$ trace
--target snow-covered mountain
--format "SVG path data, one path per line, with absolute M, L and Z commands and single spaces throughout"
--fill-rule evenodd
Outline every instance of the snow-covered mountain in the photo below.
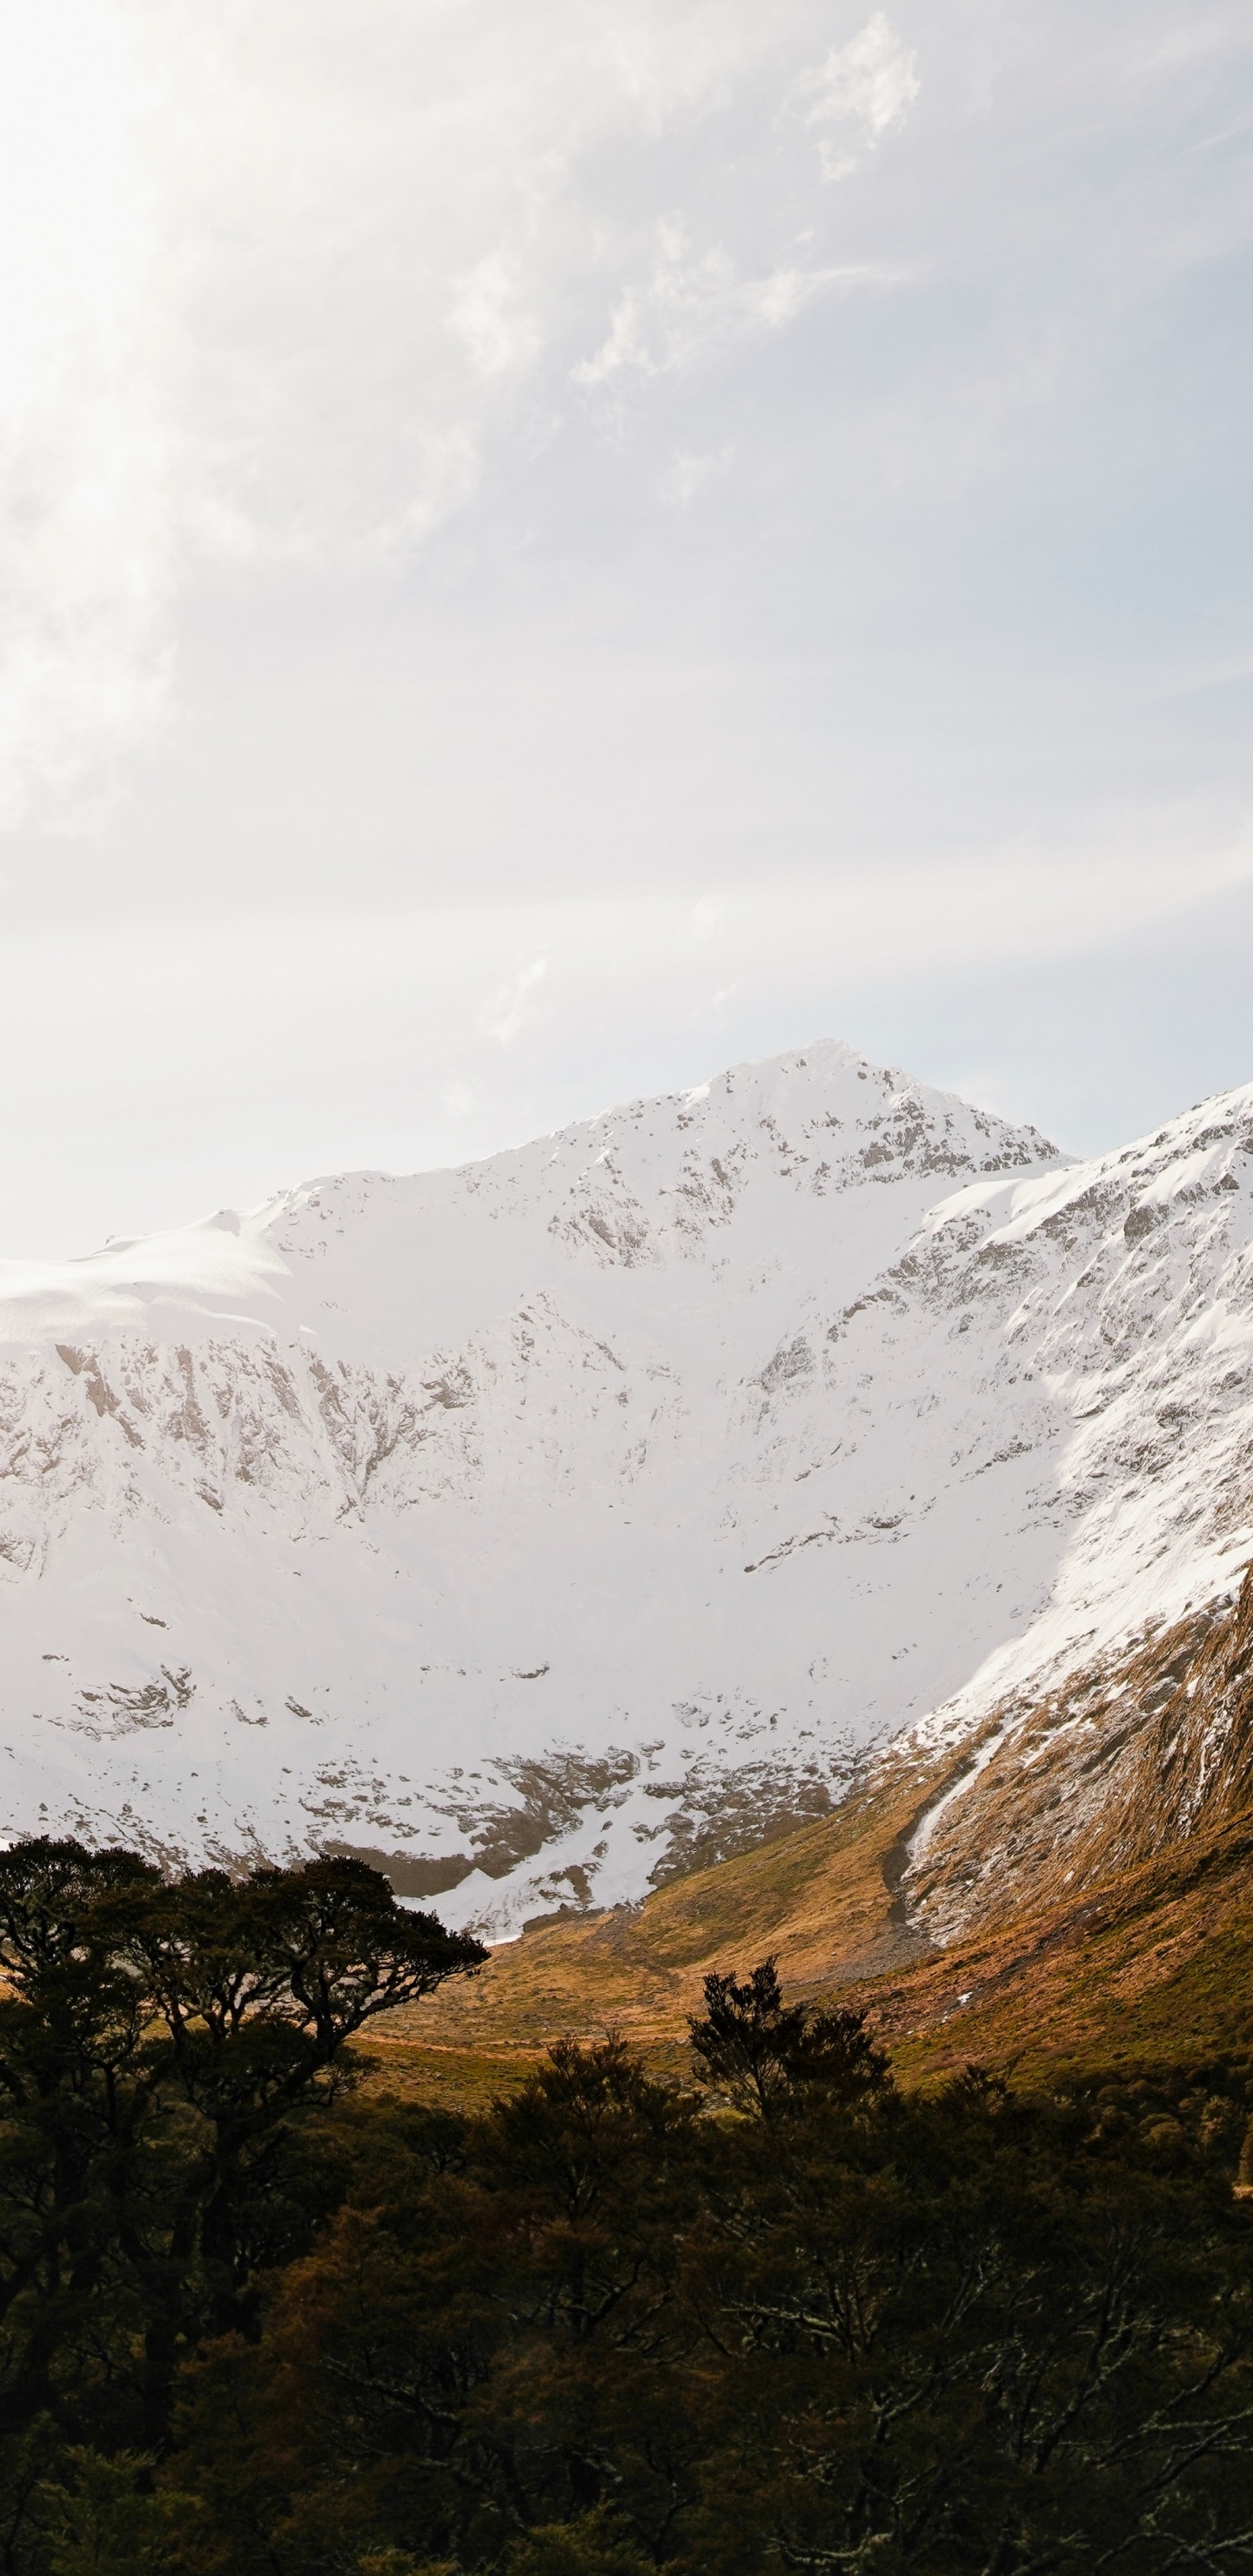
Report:
M 180 1855 L 299 1852 L 328 1841 L 388 1854 L 401 1889 L 499 1933 L 559 1903 L 613 1902 L 828 1804 L 863 1746 L 914 1720 L 961 1736 L 994 1703 L 1228 1587 L 1253 1548 L 1253 1088 L 1210 1103 L 1125 1154 L 1069 1164 L 1039 1138 L 826 1042 L 663 1101 L 640 1102 L 478 1165 L 406 1179 L 355 1173 L 60 1267 L 0 1266 L 0 1536 L 4 1829 L 71 1828 Z

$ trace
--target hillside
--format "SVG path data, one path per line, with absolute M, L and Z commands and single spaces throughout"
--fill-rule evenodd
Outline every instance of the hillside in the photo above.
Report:
M 353 1174 L 59 1268 L 8 1264 L 0 1275 L 0 1454 L 5 1830 L 68 1827 L 172 1857 L 290 1855 L 330 1842 L 377 1855 L 402 1893 L 497 1936 L 554 1910 L 683 1903 L 688 1873 L 849 1832 L 868 1801 L 895 1835 L 932 1798 L 913 1856 L 916 1920 L 949 1941 L 1009 1868 L 1044 1902 L 1048 1866 L 996 1839 L 997 1785 L 1045 1778 L 1059 1744 L 1110 1732 L 1097 1700 L 1162 1629 L 1222 1620 L 1253 1547 L 1253 1088 L 1207 1103 L 1121 1153 L 1069 1164 L 1039 1138 L 826 1043 L 659 1102 L 639 1102 L 480 1165 L 403 1180 Z M 1106 1794 L 1100 1761 L 1071 1812 L 1093 1823 Z M 980 1833 L 965 1878 L 947 1837 Z M 1136 1806 L 1129 1750 L 1108 1778 Z M 1078 1838 L 1076 1871 L 1107 1865 Z
M 443 2083 L 456 2099 L 506 2079 L 530 2054 L 567 2032 L 589 2039 L 616 2025 L 671 2071 L 682 2066 L 687 2013 L 699 2007 L 702 1976 L 775 1953 L 789 1993 L 865 2002 L 903 2077 L 922 2081 L 975 2060 L 1037 2078 L 1050 2069 L 1247 2061 L 1253 2067 L 1253 1570 L 1233 1608 L 1181 1622 L 1096 1683 L 1080 1681 L 1032 1710 L 1008 1745 L 994 1716 L 983 1742 L 938 1759 L 906 1741 L 837 1815 L 596 1920 L 553 1922 L 496 1951 L 479 1979 L 388 2025 L 377 2052 L 385 2082 Z

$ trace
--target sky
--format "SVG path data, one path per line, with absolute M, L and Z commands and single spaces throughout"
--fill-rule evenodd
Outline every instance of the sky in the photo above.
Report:
M 1253 483 L 1253 17 L 1243 0 L 853 0 L 132 0 L 0 0 L 0 1222 L 5 1255 L 71 1254 L 346 1167 L 417 1168 L 489 1152 L 611 1104 L 828 1034 L 1091 1151 L 1126 1140 L 1205 1093 L 1253 1078 Z

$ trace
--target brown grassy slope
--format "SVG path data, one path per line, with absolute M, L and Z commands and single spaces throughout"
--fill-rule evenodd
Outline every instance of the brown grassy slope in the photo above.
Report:
M 496 1950 L 480 1976 L 452 1984 L 430 2002 L 393 2015 L 369 2046 L 392 2082 L 404 2082 L 411 2052 L 436 2050 L 447 2083 L 474 2099 L 492 2060 L 503 2076 L 567 2032 L 588 2038 L 616 2026 L 662 2061 L 682 2055 L 687 2013 L 699 2004 L 702 1977 L 710 1967 L 756 1960 L 774 1950 L 790 1988 L 812 1993 L 843 1977 L 866 1977 L 907 1962 L 921 1946 L 902 1924 L 896 1890 L 905 1838 L 920 1808 L 953 1773 L 904 1764 L 832 1815 L 751 1852 L 668 1885 L 640 1905 L 586 1918 L 553 1921 Z
M 1205 1610 L 1141 1643 L 1114 1667 L 1074 1677 L 1031 1709 L 997 1711 L 959 1757 L 927 1764 L 905 1752 L 834 1816 L 664 1888 L 637 1908 L 549 1924 L 496 1951 L 482 1975 L 389 2022 L 370 2044 L 390 2084 L 420 2083 L 466 2103 L 478 2102 L 565 2032 L 588 2038 L 616 2025 L 661 2064 L 682 2065 L 686 2020 L 709 1968 L 746 1967 L 773 1951 L 791 1993 L 852 1992 L 885 2027 L 902 2072 L 923 2079 L 969 2057 L 1037 2066 L 1243 2050 L 1253 2039 L 1253 1572 L 1234 1609 Z M 908 1833 L 1009 1716 L 1014 1721 L 967 1793 L 952 1802 L 909 1888 L 909 1919 L 899 1889 Z M 951 1936 L 939 1948 L 925 1936 L 932 1922 Z
M 973 2060 L 1040 2079 L 1053 2070 L 1253 2059 L 1253 1808 L 1113 1877 L 1101 1888 L 1045 1910 L 1027 1909 L 919 1960 L 901 1976 L 858 1981 L 854 1997 L 870 2006 L 905 2080 L 926 2082 Z
M 1048 1908 L 1069 1891 L 1098 1888 L 1120 1873 L 1244 1813 L 1253 1803 L 1253 1572 L 1249 1573 L 1236 1603 L 1210 1602 L 1121 1655 L 1075 1671 L 1029 1706 L 1011 1705 L 995 1714 L 1008 1722 L 1001 1744 L 972 1786 L 941 1818 L 910 1878 L 910 1918 L 940 1944 L 1004 1913 L 1007 1902 Z
M 941 1952 L 922 1951 L 895 1922 L 882 1864 L 892 1853 L 892 1812 L 881 1810 L 804 1829 L 768 1856 L 786 1864 L 789 1910 L 775 1911 L 780 1889 L 762 1852 L 669 1890 L 659 1923 L 650 1912 L 550 1926 L 495 1954 L 481 1977 L 391 2020 L 370 2046 L 384 2083 L 473 2109 L 523 2072 L 552 2039 L 568 2031 L 587 2040 L 616 2024 L 659 2066 L 679 2073 L 685 2064 L 685 2015 L 698 2003 L 701 1976 L 710 1965 L 743 1969 L 776 1948 L 790 1993 L 830 1994 L 868 2006 L 906 2083 L 936 2081 L 972 2060 L 1036 2081 L 1081 2069 L 1253 2060 L 1253 1810 L 1115 1877 L 1102 1889 L 1045 1910 L 1022 1910 Z

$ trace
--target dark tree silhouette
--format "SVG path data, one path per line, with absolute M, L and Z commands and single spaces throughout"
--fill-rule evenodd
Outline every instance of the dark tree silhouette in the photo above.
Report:
M 704 1979 L 705 2014 L 689 2017 L 690 2040 L 700 2079 L 741 2109 L 752 2109 L 768 2120 L 801 2087 L 821 2086 L 830 2099 L 849 2104 L 881 2090 L 891 2082 L 887 2056 L 875 2048 L 863 2011 L 783 2004 L 775 1957 L 769 1957 L 741 1981 L 732 1973 L 712 1973 Z
M 397 1905 L 384 1878 L 354 1860 L 316 1860 L 289 1870 L 257 1869 L 236 1880 L 217 1870 L 170 1882 L 136 1855 L 40 1837 L 0 1851 L 0 2094 L 9 2109 L 0 2143 L 0 2399 L 11 2438 L 47 2419 L 70 2441 L 88 2433 L 149 2444 L 164 2437 L 177 2359 L 205 2328 L 254 2327 L 259 2272 L 293 2249 L 290 2178 L 310 2112 L 342 2090 L 344 2043 L 378 2013 L 421 1996 L 484 1959 L 481 1944 Z
M 1116 2576 L 1234 2576 L 1253 2567 L 1253 2224 L 1233 2186 L 1253 2099 L 1253 2063 L 1114 2070 L 1030 2095 L 975 2067 L 929 2094 L 898 2088 L 861 2012 L 783 2002 L 775 1961 L 709 1978 L 691 2044 L 702 2083 L 749 2117 L 712 2117 L 613 2034 L 588 2047 L 566 2038 L 489 2110 L 472 2118 L 354 2086 L 351 2041 L 379 2013 L 479 1964 L 479 1945 L 397 1905 L 383 1879 L 349 1859 L 168 1881 L 139 1857 L 43 1841 L 0 1856 L 0 2576 L 592 2576 L 832 2576 Z

